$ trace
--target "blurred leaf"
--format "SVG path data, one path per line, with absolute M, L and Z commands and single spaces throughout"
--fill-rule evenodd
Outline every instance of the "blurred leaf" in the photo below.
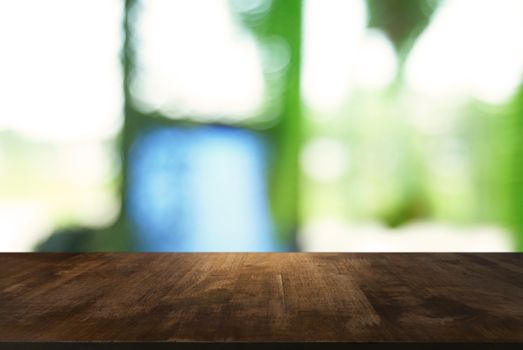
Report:
M 434 12 L 438 6 L 440 2 L 439 0 L 367 0 L 369 16 L 369 27 L 383 30 L 393 44 L 401 60 L 405 59 L 413 46 L 414 42 L 428 25 Z
M 500 152 L 498 160 L 498 171 L 502 174 L 503 182 L 505 205 L 504 209 L 506 210 L 504 217 L 509 227 L 515 234 L 516 247 L 517 251 L 523 251 L 523 136 L 523 84 L 508 107 L 507 112 L 502 121 L 501 128 L 503 133 L 498 141 Z

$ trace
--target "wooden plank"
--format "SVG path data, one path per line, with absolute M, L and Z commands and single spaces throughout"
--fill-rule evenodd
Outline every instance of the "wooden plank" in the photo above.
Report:
M 176 344 L 178 348 L 194 342 L 264 344 L 350 344 L 431 343 L 507 344 L 523 342 L 523 254 L 379 254 L 317 253 L 176 253 L 16 254 L 0 253 L 0 346 L 17 346 L 29 342 L 33 345 L 66 342 L 93 344 L 149 342 Z

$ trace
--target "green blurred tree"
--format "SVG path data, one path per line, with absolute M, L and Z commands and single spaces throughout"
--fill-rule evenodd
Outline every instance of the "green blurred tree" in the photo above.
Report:
M 294 242 L 300 219 L 299 205 L 300 201 L 300 183 L 299 154 L 303 139 L 303 128 L 301 94 L 300 88 L 301 78 L 302 16 L 303 9 L 302 0 L 267 0 L 259 2 L 257 6 L 246 9 L 244 1 L 231 1 L 231 7 L 238 15 L 245 28 L 251 31 L 257 40 L 265 57 L 265 73 L 268 101 L 267 109 L 276 110 L 276 122 L 266 130 L 273 145 L 273 151 L 271 175 L 271 202 L 279 239 L 281 243 Z M 275 71 L 273 62 L 279 62 L 278 67 Z
M 368 11 L 368 27 L 380 30 L 388 37 L 395 49 L 398 60 L 395 78 L 388 92 L 387 109 L 396 116 L 396 135 L 392 135 L 401 151 L 400 166 L 404 171 L 401 179 L 391 179 L 400 190 L 401 194 L 397 201 L 391 205 L 380 215 L 382 220 L 391 227 L 397 227 L 413 219 L 428 216 L 429 210 L 424 179 L 423 161 L 417 150 L 414 135 L 402 116 L 407 115 L 402 104 L 404 69 L 408 56 L 416 41 L 429 24 L 432 17 L 439 4 L 439 0 L 366 0 Z
M 505 114 L 498 117 L 497 136 L 495 133 L 495 143 L 497 150 L 496 155 L 496 159 L 492 159 L 500 179 L 500 183 L 498 187 L 501 191 L 501 202 L 499 205 L 502 211 L 501 220 L 514 233 L 515 243 L 515 249 L 518 251 L 523 251 L 523 86 L 522 84 L 506 108 Z

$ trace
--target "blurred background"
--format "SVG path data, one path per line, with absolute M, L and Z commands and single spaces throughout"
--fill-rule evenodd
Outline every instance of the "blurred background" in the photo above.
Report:
M 0 0 L 0 251 L 523 251 L 523 0 L 163 0 Z

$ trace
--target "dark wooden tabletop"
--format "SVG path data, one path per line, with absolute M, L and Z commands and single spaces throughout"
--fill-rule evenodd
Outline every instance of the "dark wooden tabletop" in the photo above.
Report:
M 424 343 L 523 343 L 523 254 L 391 254 L 305 253 L 157 253 L 125 254 L 121 253 L 65 254 L 0 254 L 0 344 L 55 343 L 77 342 L 90 344 L 111 343 L 131 344 L 135 342 L 177 345 L 196 342 L 282 344 L 329 343 L 357 344 Z

